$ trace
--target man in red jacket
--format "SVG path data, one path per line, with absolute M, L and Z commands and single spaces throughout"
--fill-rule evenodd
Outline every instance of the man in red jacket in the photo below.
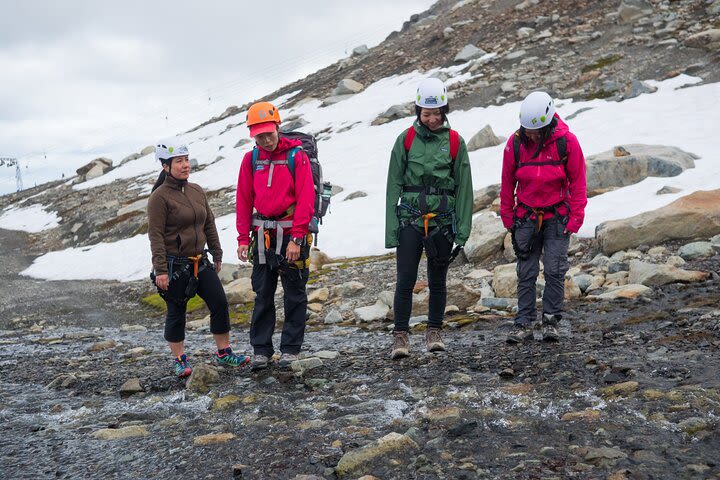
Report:
M 587 202 L 585 161 L 578 140 L 555 112 L 554 102 L 547 93 L 538 91 L 530 94 L 521 104 L 520 119 L 521 127 L 508 141 L 504 152 L 500 198 L 500 215 L 505 227 L 511 231 L 517 259 L 518 289 L 518 311 L 513 332 L 507 338 L 508 343 L 518 343 L 533 337 L 532 327 L 536 318 L 536 281 L 539 274 L 539 261 L 542 252 L 546 286 L 543 295 L 542 336 L 545 341 L 558 341 L 557 325 L 563 311 L 564 289 L 564 277 L 569 267 L 567 255 L 570 235 L 577 232 L 582 225 Z
M 236 223 L 238 234 L 238 258 L 243 261 L 253 261 L 252 286 L 256 296 L 250 332 L 250 338 L 254 353 L 251 370 L 266 369 L 274 352 L 272 341 L 276 319 L 274 297 L 280 277 L 284 291 L 284 321 L 280 345 L 281 355 L 279 365 L 285 367 L 298 358 L 304 338 L 307 304 L 306 286 L 309 274 L 309 252 L 310 246 L 308 228 L 314 213 L 314 184 L 309 160 L 299 141 L 285 138 L 279 134 L 280 117 L 277 109 L 270 102 L 258 102 L 248 109 L 247 124 L 256 145 L 242 160 L 236 193 Z

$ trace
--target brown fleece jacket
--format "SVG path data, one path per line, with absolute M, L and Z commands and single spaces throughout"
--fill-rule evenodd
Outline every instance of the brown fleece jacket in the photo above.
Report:
M 196 184 L 180 181 L 168 176 L 162 185 L 151 194 L 148 203 L 148 234 L 151 245 L 153 267 L 156 275 L 168 274 L 167 255 L 188 257 L 201 254 L 207 241 L 214 262 L 220 262 L 222 258 L 222 251 L 213 215 L 204 192 L 201 187 Z

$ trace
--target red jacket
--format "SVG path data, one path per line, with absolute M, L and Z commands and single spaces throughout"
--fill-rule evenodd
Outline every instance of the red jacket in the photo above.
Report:
M 582 150 L 575 135 L 570 132 L 567 125 L 555 114 L 559 123 L 536 159 L 532 157 L 537 147 L 535 143 L 520 146 L 520 159 L 521 163 L 555 161 L 559 160 L 555 139 L 565 136 L 567 144 L 567 162 L 565 166 L 559 165 L 524 166 L 516 170 L 513 146 L 514 135 L 510 137 L 504 150 L 500 199 L 500 215 L 505 227 L 511 228 L 515 214 L 521 218 L 526 212 L 522 206 L 516 204 L 516 200 L 533 208 L 548 207 L 566 201 L 570 208 L 569 220 L 566 229 L 576 234 L 583 224 L 585 207 L 587 203 L 585 162 Z M 567 208 L 561 207 L 557 210 L 562 214 L 567 214 Z M 544 218 L 552 217 L 549 212 Z
M 246 153 L 242 161 L 238 180 L 236 196 L 236 225 L 238 233 L 238 245 L 249 245 L 253 208 L 260 214 L 267 217 L 276 217 L 284 215 L 293 204 L 295 205 L 294 213 L 283 217 L 284 220 L 292 220 L 293 225 L 289 233 L 294 237 L 302 237 L 308 234 L 308 225 L 314 213 L 314 201 L 315 193 L 310 162 L 305 152 L 301 150 L 295 156 L 295 165 L 294 180 L 287 165 L 275 165 L 271 187 L 267 187 L 270 165 L 257 165 L 255 173 L 252 169 L 252 151 Z M 286 160 L 288 150 L 301 145 L 300 141 L 281 137 L 277 147 L 272 153 L 259 148 L 259 160 Z

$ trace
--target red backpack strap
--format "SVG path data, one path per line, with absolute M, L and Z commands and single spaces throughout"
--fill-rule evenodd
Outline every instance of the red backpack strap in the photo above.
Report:
M 407 154 L 409 151 L 416 135 L 416 132 L 413 126 L 412 126 L 407 130 L 404 142 L 404 148 Z
M 457 131 L 450 129 L 449 133 L 450 155 L 453 161 L 456 160 L 459 151 L 460 143 L 460 139 L 459 134 Z

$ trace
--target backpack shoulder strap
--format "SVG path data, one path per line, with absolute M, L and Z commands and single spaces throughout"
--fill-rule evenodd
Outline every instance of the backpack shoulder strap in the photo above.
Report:
M 412 126 L 407 130 L 406 135 L 404 141 L 404 147 L 407 154 L 410 150 L 416 134 L 415 130 L 413 126 Z
M 556 141 L 556 145 L 559 157 L 559 160 L 565 164 L 567 163 L 567 140 L 565 136 L 561 136 Z
M 521 140 L 520 136 L 519 131 L 516 131 L 513 138 L 513 147 L 514 157 L 515 169 L 518 169 L 520 166 L 520 154 Z
M 289 171 L 290 170 L 291 174 L 294 179 L 295 171 L 295 157 L 298 151 L 303 150 L 302 147 L 298 146 L 287 151 L 286 159 Z
M 259 147 L 255 146 L 252 151 L 252 170 L 253 174 L 256 169 L 259 156 Z
M 460 143 L 460 137 L 458 132 L 452 129 L 450 129 L 449 133 L 450 155 L 453 161 L 455 161 L 457 157 L 459 151 Z

